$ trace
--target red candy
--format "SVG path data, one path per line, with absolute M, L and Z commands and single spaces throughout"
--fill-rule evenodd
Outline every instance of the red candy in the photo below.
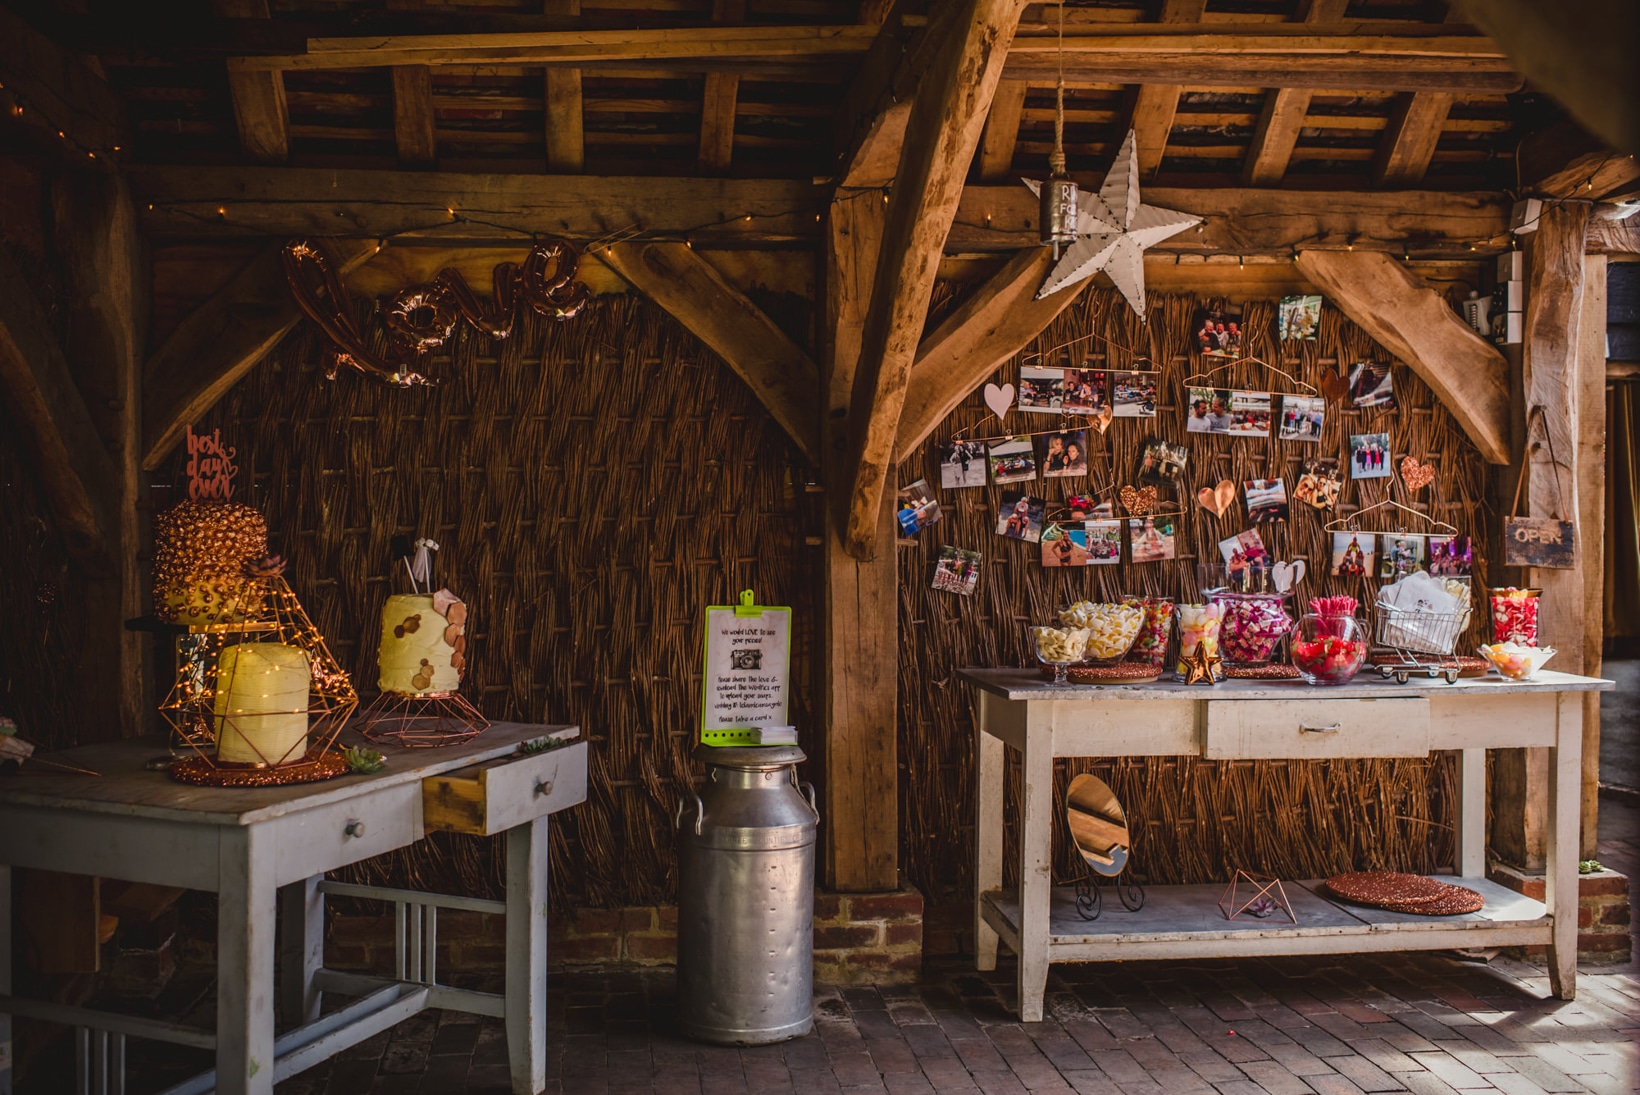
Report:
M 1538 614 L 1539 606 L 1538 591 L 1509 588 L 1492 591 L 1491 598 L 1494 643 L 1511 642 L 1528 646 L 1538 646 Z
M 1294 665 L 1303 673 L 1318 680 L 1330 682 L 1343 682 L 1353 678 L 1364 662 L 1367 654 L 1367 643 L 1328 636 L 1307 641 L 1301 640 L 1295 641 L 1292 648 Z

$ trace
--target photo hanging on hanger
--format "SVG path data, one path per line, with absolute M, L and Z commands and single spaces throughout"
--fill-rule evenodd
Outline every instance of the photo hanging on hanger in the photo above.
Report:
M 1318 295 L 1290 295 L 1281 297 L 1278 308 L 1278 338 L 1282 340 L 1315 340 L 1318 335 L 1322 303 L 1322 297 Z
M 1129 519 L 1130 556 L 1133 563 L 1155 562 L 1176 558 L 1176 541 L 1177 517 L 1172 515 L 1150 516 Z
M 1017 435 L 999 441 L 990 447 L 988 457 L 993 484 L 1002 484 L 1029 481 L 1037 478 L 1037 469 L 1034 454 L 1034 445 L 1030 435 Z
M 1424 568 L 1425 537 L 1421 534 L 1385 533 L 1381 535 L 1379 562 L 1379 578 L 1386 580 L 1398 580 Z
M 1352 531 L 1334 531 L 1332 535 L 1331 566 L 1330 571 L 1333 576 L 1364 578 L 1374 573 L 1376 554 L 1376 537 L 1375 533 Z
M 1326 406 L 1325 397 L 1288 394 L 1282 394 L 1280 424 L 1278 434 L 1279 440 L 1290 441 L 1320 442 Z
M 981 566 L 981 553 L 948 545 L 941 549 L 931 584 L 931 589 L 967 596 L 972 595 L 977 585 Z
M 1062 478 L 1087 475 L 1087 430 L 1076 429 L 1037 435 L 1039 464 L 1043 478 Z
M 1349 397 L 1352 406 L 1359 409 L 1379 407 L 1389 411 L 1397 407 L 1393 388 L 1392 366 L 1387 363 L 1360 361 L 1349 366 Z
M 987 479 L 986 451 L 983 442 L 968 440 L 947 442 L 940 447 L 940 486 L 945 489 L 985 487 Z
M 1090 565 L 1102 565 L 1119 564 L 1121 560 L 1121 521 L 1117 519 L 1098 519 L 1086 522 L 1087 549 L 1090 559 Z
M 1240 306 L 1227 304 L 1213 309 L 1203 308 L 1198 310 L 1194 325 L 1199 352 L 1204 356 L 1212 357 L 1233 358 L 1241 355 L 1243 342 L 1242 325 L 1242 311 Z
M 1427 538 L 1428 554 L 1428 570 L 1431 575 L 1441 577 L 1466 576 L 1472 574 L 1473 552 L 1471 538 L 1467 536 L 1431 536 Z
M 1114 417 L 1156 417 L 1159 387 L 1159 371 L 1111 371 L 1109 375 L 1109 391 Z
M 1045 510 L 1045 501 L 1022 493 L 1004 492 L 1001 497 L 996 530 L 998 535 L 1033 543 L 1040 541 Z
M 1080 522 L 1066 524 L 1054 523 L 1044 529 L 1040 541 L 1041 565 L 1045 567 L 1077 567 L 1089 565 L 1092 561 L 1088 549 L 1088 536 L 1085 524 Z
M 1084 361 L 1084 367 L 1064 371 L 1063 410 L 1066 414 L 1100 415 L 1108 406 L 1108 377 L 1105 371 L 1088 367 L 1092 363 Z
M 1065 370 L 1021 367 L 1017 407 L 1023 412 L 1060 414 L 1062 410 L 1065 384 Z
M 1388 432 L 1350 435 L 1351 479 L 1366 479 L 1387 477 L 1391 475 L 1390 443 Z

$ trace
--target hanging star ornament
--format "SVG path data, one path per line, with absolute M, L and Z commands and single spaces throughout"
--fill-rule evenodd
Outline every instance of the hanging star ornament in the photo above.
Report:
M 1050 272 L 1035 297 L 1039 300 L 1104 270 L 1128 302 L 1142 318 L 1146 310 L 1142 253 L 1148 248 L 1202 222 L 1199 216 L 1142 204 L 1139 192 L 1135 133 L 1130 129 L 1121 149 L 1097 196 L 1084 194 L 1078 206 L 1078 236 Z M 1040 193 L 1040 181 L 1022 180 L 1033 193 Z

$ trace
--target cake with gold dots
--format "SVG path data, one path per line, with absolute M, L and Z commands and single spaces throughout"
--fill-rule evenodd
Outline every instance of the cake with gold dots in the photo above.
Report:
M 458 689 L 465 669 L 467 605 L 453 594 L 442 589 L 435 593 L 396 594 L 388 597 L 381 616 L 382 630 L 378 657 L 380 690 L 401 695 L 422 697 L 453 693 Z

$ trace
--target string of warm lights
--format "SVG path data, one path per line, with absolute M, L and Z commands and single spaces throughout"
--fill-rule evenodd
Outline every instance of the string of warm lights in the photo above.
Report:
M 46 130 L 55 132 L 57 138 L 76 153 L 85 155 L 89 159 L 113 162 L 123 146 L 116 144 L 106 147 L 93 147 L 85 144 L 69 133 L 70 127 L 54 120 L 47 111 L 42 110 L 31 98 L 12 85 L 0 78 L 0 112 L 13 118 L 29 120 L 38 117 Z

